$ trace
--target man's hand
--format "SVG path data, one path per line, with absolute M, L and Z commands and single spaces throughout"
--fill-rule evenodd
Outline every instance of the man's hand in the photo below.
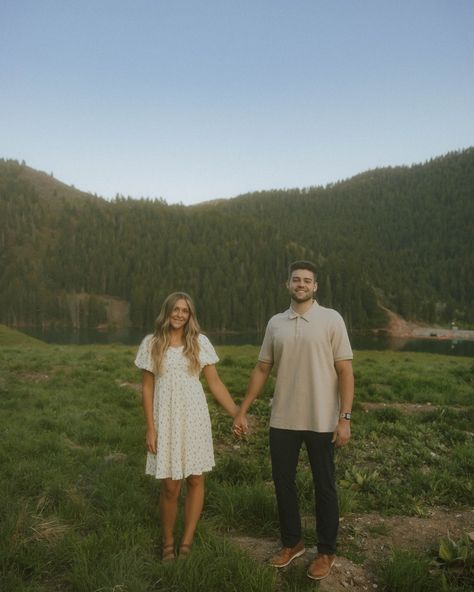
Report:
M 336 448 L 342 447 L 348 443 L 350 439 L 351 433 L 350 421 L 345 419 L 341 418 L 333 434 L 332 442 L 335 443 Z
M 248 423 L 246 417 L 246 415 L 239 410 L 235 416 L 233 424 L 233 432 L 236 436 L 240 438 L 248 434 Z

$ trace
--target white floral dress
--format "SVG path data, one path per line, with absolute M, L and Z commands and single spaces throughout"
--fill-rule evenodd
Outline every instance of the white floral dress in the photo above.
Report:
M 190 374 L 188 360 L 183 353 L 183 346 L 167 348 L 163 360 L 163 372 L 160 376 L 154 372 L 151 355 L 152 335 L 148 335 L 143 340 L 139 348 L 135 361 L 136 367 L 155 373 L 155 380 L 153 410 L 155 425 L 157 432 L 157 455 L 147 453 L 146 472 L 158 479 L 167 478 L 182 479 L 190 475 L 198 475 L 211 470 L 215 464 L 214 458 L 210 418 L 205 394 L 198 376 Z M 219 359 L 212 345 L 207 337 L 201 334 L 198 338 L 200 349 L 199 357 L 201 369 L 207 365 L 215 364 Z

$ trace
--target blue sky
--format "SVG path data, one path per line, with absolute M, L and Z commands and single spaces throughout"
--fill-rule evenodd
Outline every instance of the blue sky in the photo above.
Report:
M 162 197 L 170 203 L 192 203 L 235 196 L 253 190 L 324 185 L 375 167 L 421 162 L 444 153 L 474 145 L 474 4 L 473 0 L 251 0 L 167 0 L 1 0 L 0 5 L 0 157 L 18 159 L 80 189 L 110 198 L 118 193 L 135 197 Z

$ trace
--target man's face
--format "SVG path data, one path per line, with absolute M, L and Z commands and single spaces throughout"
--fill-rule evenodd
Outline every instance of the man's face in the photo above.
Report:
M 289 291 L 292 300 L 298 303 L 302 303 L 312 299 L 317 289 L 317 284 L 315 281 L 314 274 L 310 270 L 298 269 L 292 272 L 290 278 L 287 283 L 287 287 Z

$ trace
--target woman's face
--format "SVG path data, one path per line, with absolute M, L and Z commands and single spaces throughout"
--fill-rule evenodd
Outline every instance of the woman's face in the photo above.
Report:
M 182 299 L 178 299 L 171 313 L 170 318 L 170 324 L 173 329 L 178 330 L 184 328 L 189 319 L 190 315 L 190 310 L 186 300 Z

